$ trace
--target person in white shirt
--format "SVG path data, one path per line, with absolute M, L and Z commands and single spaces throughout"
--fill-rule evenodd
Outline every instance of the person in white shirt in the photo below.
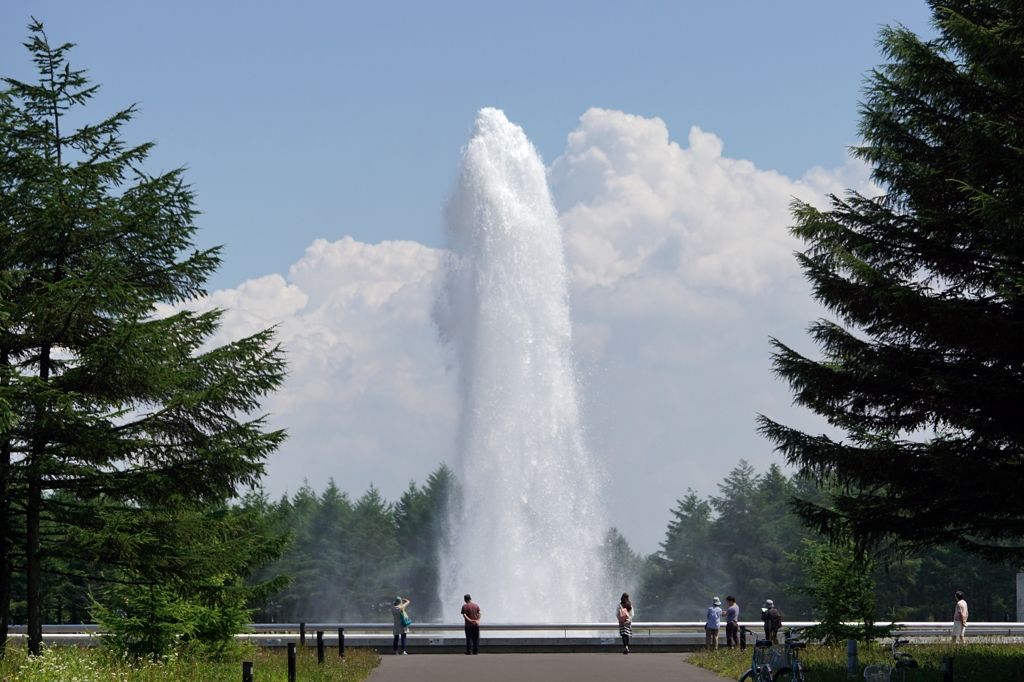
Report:
M 714 597 L 712 601 L 712 606 L 707 609 L 707 618 L 705 626 L 706 640 L 706 648 L 709 650 L 717 650 L 718 646 L 719 634 L 722 611 L 720 607 L 721 602 L 718 597 Z
M 968 607 L 962 591 L 958 591 L 954 594 L 957 601 L 953 616 L 952 641 L 955 643 L 964 643 L 965 631 L 967 626 L 968 616 Z

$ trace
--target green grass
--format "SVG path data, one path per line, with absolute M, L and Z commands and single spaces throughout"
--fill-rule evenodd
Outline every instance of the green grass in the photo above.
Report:
M 28 657 L 23 647 L 9 644 L 6 658 L 0 662 L 0 680 L 10 682 L 238 682 L 242 676 L 242 661 L 253 661 L 255 682 L 287 682 L 287 652 L 284 648 L 274 649 L 243 648 L 220 660 L 209 660 L 172 656 L 158 662 L 135 662 L 113 658 L 109 651 L 100 647 L 49 647 L 38 657 Z M 315 648 L 298 651 L 297 666 L 298 679 L 304 682 L 357 682 L 365 679 L 381 662 L 375 651 L 364 649 L 347 649 L 345 658 L 341 660 L 336 651 L 328 652 L 323 666 L 317 665 Z
M 906 645 L 900 648 L 915 657 L 920 667 L 907 673 L 907 682 L 942 682 L 941 659 L 950 655 L 953 659 L 954 681 L 959 682 L 1011 682 L 1024 680 L 1024 645 L 975 642 L 963 645 L 943 644 Z M 845 647 L 809 646 L 801 656 L 809 682 L 847 682 Z M 745 651 L 722 649 L 716 652 L 701 652 L 688 657 L 688 661 L 727 678 L 737 679 L 750 668 L 752 648 Z M 860 644 L 858 655 L 862 673 L 865 666 L 876 663 L 892 663 L 889 646 Z

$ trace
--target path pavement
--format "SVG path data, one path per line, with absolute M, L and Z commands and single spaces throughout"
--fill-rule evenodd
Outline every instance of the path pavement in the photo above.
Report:
M 724 682 L 724 678 L 685 662 L 686 653 L 641 653 L 626 655 L 609 653 L 583 654 L 562 653 L 548 654 L 482 654 L 475 656 L 436 654 L 432 655 L 382 656 L 382 665 L 370 675 L 368 682 L 449 682 L 455 680 L 467 680 L 481 682 L 624 682 L 635 680 L 645 682 L 659 682 L 663 680 L 677 682 Z

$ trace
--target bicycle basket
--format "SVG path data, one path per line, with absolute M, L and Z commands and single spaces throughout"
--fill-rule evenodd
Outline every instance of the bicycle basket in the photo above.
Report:
M 774 671 L 789 665 L 784 646 L 774 646 L 772 647 L 760 648 L 756 650 L 754 659 L 758 666 L 768 664 Z
M 864 674 L 865 682 L 890 682 L 891 666 L 887 664 L 876 664 L 865 667 Z

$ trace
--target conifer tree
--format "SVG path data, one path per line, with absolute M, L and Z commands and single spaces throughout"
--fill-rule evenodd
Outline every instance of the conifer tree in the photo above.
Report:
M 802 550 L 792 557 L 804 568 L 804 583 L 790 591 L 813 598 L 815 618 L 818 622 L 806 630 L 807 637 L 829 644 L 839 644 L 851 638 L 868 643 L 889 636 L 893 626 L 876 626 L 876 604 L 874 575 L 876 571 L 875 558 L 870 556 L 858 556 L 856 552 L 825 541 L 804 539 Z
M 222 502 L 261 477 L 265 457 L 284 439 L 283 432 L 268 430 L 263 417 L 252 417 L 261 398 L 281 385 L 285 359 L 270 330 L 208 351 L 203 346 L 219 327 L 220 312 L 157 315 L 157 304 L 175 304 L 204 294 L 204 281 L 219 265 L 219 251 L 194 249 L 194 196 L 180 169 L 156 176 L 142 169 L 152 143 L 129 147 L 121 137 L 121 129 L 137 113 L 134 105 L 97 123 L 68 130 L 67 113 L 88 103 L 98 88 L 66 61 L 71 44 L 51 47 L 40 23 L 32 20 L 27 46 L 40 76 L 36 84 L 5 78 L 6 89 L 0 96 L 0 269 L 10 280 L 10 291 L 3 299 L 4 320 L 0 340 L 0 389 L 15 419 L 0 435 L 0 488 L 5 491 L 1 550 L 9 549 L 0 595 L 7 589 L 13 564 L 26 574 L 29 650 L 38 653 L 42 629 L 42 576 L 54 543 L 75 529 L 80 542 L 66 544 L 60 551 L 87 546 L 95 563 L 153 565 L 153 557 L 140 554 L 132 535 L 96 517 L 102 501 L 153 519 L 152 512 L 197 509 Z M 45 531 L 48 523 L 72 530 L 52 539 Z M 8 600 L 0 602 L 0 627 L 6 628 Z
M 816 297 L 838 320 L 814 322 L 809 332 L 823 353 L 819 360 L 806 357 L 774 340 L 774 371 L 792 386 L 796 402 L 823 416 L 845 438 L 808 434 L 761 417 L 760 428 L 792 465 L 824 484 L 835 483 L 832 505 L 799 504 L 802 520 L 841 544 L 851 538 L 861 550 L 880 544 L 889 550 L 913 552 L 927 546 L 951 544 L 989 559 L 1024 564 L 1024 506 L 1019 501 L 1024 479 L 1024 113 L 1024 4 L 1016 0 L 929 0 L 936 36 L 928 41 L 901 27 L 882 29 L 880 45 L 887 62 L 868 76 L 859 129 L 864 142 L 853 154 L 873 166 L 873 177 L 885 193 L 878 198 L 832 197 L 828 212 L 795 202 L 793 233 L 808 245 L 798 258 Z
M 417 487 L 413 482 L 395 505 L 396 537 L 403 553 L 408 557 L 404 566 L 409 597 L 415 599 L 421 620 L 440 618 L 444 612 L 444 606 L 440 601 L 440 552 L 445 543 L 450 542 L 450 533 L 448 525 L 450 499 L 455 492 L 456 481 L 454 472 L 443 463 L 428 476 L 425 485 Z

